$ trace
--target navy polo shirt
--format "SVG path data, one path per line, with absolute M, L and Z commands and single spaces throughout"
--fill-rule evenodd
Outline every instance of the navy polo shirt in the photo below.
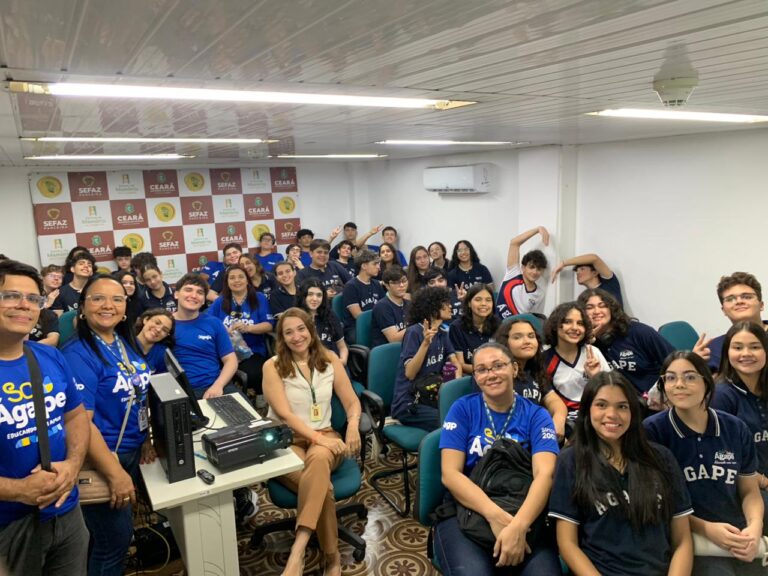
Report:
M 744 422 L 749 430 L 756 448 L 758 460 L 758 471 L 764 474 L 768 473 L 768 409 L 765 402 L 751 392 L 741 381 L 733 382 L 720 382 L 717 386 L 711 403 L 712 407 L 723 412 L 734 415 Z
M 599 278 L 600 283 L 598 287 L 599 288 L 606 291 L 615 297 L 620 305 L 623 307 L 623 300 L 621 288 L 619 281 L 616 275 L 614 274 L 609 278 L 607 279 L 601 276 Z
M 757 468 L 756 449 L 749 430 L 743 422 L 734 416 L 710 408 L 706 431 L 702 434 L 695 432 L 684 423 L 673 409 L 651 416 L 643 422 L 649 439 L 669 448 L 683 472 L 696 516 L 710 522 L 725 522 L 742 530 L 747 524 L 742 509 L 737 482 L 738 476 L 755 476 Z
M 359 305 L 362 311 L 372 310 L 378 301 L 385 297 L 386 292 L 378 280 L 371 278 L 367 284 L 355 277 L 344 286 L 343 293 L 343 303 L 344 309 L 342 322 L 349 331 L 355 326 L 355 320 L 349 311 L 349 307 L 356 304 Z
M 636 321 L 631 321 L 626 335 L 620 336 L 598 338 L 594 344 L 603 354 L 613 369 L 618 371 L 632 383 L 640 394 L 647 392 L 658 380 L 661 367 L 664 360 L 675 348 L 655 330 L 649 326 Z
M 306 279 L 313 278 L 318 279 L 326 290 L 336 284 L 345 285 L 349 280 L 349 276 L 345 268 L 335 261 L 329 261 L 324 270 L 319 269 L 308 266 L 298 272 L 296 279 L 297 287 Z
M 371 334 L 371 346 L 373 347 L 388 343 L 386 336 L 381 332 L 385 329 L 395 327 L 398 331 L 405 329 L 405 317 L 410 301 L 404 300 L 402 305 L 398 305 L 386 296 L 377 302 L 373 309 L 372 315 Z
M 468 364 L 472 364 L 473 355 L 476 348 L 489 341 L 491 335 L 482 334 L 474 328 L 468 331 L 464 328 L 462 319 L 455 319 L 450 325 L 449 330 L 449 336 L 455 350 L 463 355 L 464 361 Z
M 168 284 L 163 282 L 165 292 L 162 296 L 158 298 L 151 292 L 147 286 L 138 286 L 137 289 L 139 301 L 143 311 L 150 309 L 159 308 L 164 309 L 172 313 L 176 312 L 177 308 L 177 302 L 173 292 Z
M 549 504 L 549 516 L 578 525 L 579 546 L 601 574 L 628 576 L 659 576 L 667 574 L 671 555 L 671 535 L 670 524 L 645 525 L 640 532 L 636 532 L 619 506 L 619 498 L 628 498 L 628 474 L 621 475 L 622 494 L 605 493 L 604 502 L 597 502 L 587 510 L 578 506 L 573 496 L 576 474 L 575 450 L 570 447 L 563 450 L 559 457 Z M 675 518 L 688 515 L 693 512 L 681 471 L 669 450 L 656 444 L 652 444 L 669 473 L 663 476 L 670 480 L 673 501 L 671 508 Z
M 722 351 L 725 338 L 725 333 L 712 339 L 709 345 L 711 354 L 708 363 L 709 368 L 713 373 L 719 371 L 723 350 Z M 763 320 L 762 324 L 764 328 L 768 329 L 768 321 Z
M 523 372 L 514 379 L 514 389 L 517 394 L 538 405 L 543 406 L 544 397 L 551 391 L 549 387 L 540 385 L 532 376 L 529 372 Z
M 489 284 L 493 282 L 492 277 L 487 267 L 482 264 L 478 263 L 473 265 L 470 269 L 466 271 L 461 269 L 458 265 L 449 270 L 446 277 L 448 282 L 449 287 L 453 288 L 458 285 L 463 285 L 467 289 L 471 286 L 478 283 Z
M 282 285 L 278 285 L 276 289 L 271 292 L 269 302 L 271 313 L 275 318 L 289 308 L 296 306 L 297 295 L 292 295 L 287 292 Z
M 333 352 L 338 355 L 339 351 L 337 343 L 344 339 L 342 324 L 333 311 L 329 310 L 326 318 L 322 319 L 317 316 L 314 319 L 318 337 L 325 348 Z

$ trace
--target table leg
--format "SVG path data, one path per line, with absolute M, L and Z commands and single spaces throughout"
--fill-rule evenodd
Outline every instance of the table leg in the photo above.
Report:
M 167 510 L 166 514 L 177 542 L 179 546 L 188 576 L 239 576 L 239 568 L 235 517 L 232 491 L 228 491 L 191 501 L 181 506 Z

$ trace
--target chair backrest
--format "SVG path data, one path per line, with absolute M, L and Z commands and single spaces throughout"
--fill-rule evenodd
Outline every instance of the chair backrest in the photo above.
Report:
M 441 429 L 437 429 L 426 435 L 420 443 L 418 455 L 418 471 L 416 483 L 415 510 L 415 517 L 422 525 L 430 526 L 432 522 L 430 515 L 443 500 L 445 490 L 441 480 L 441 462 L 439 445 Z
M 399 359 L 402 346 L 400 342 L 394 342 L 374 347 L 371 351 L 368 366 L 368 389 L 381 397 L 385 407 L 388 408 L 392 400 L 396 376 L 399 366 Z
M 343 322 L 344 318 L 343 294 L 339 293 L 333 298 L 331 303 L 333 311 L 339 320 Z M 346 344 L 351 344 L 350 342 Z
M 361 313 L 356 319 L 356 344 L 371 348 L 371 336 L 372 314 L 372 309 Z
M 658 330 L 659 334 L 663 337 L 677 350 L 692 350 L 698 340 L 699 336 L 695 329 L 688 323 L 684 321 L 674 321 L 660 326 Z
M 59 333 L 60 335 L 58 347 L 61 348 L 68 340 L 72 338 L 76 331 L 75 324 L 75 320 L 77 317 L 77 310 L 70 310 L 63 313 L 59 318 Z
M 447 382 L 440 387 L 439 400 L 439 404 L 440 422 L 443 423 L 448 412 L 453 403 L 460 397 L 473 392 L 471 375 L 463 377 Z
M 543 328 L 544 324 L 543 320 L 539 317 L 533 314 L 527 313 L 521 313 L 523 314 L 518 314 L 505 319 L 503 323 L 508 323 L 514 320 L 524 320 L 529 322 L 540 336 L 543 335 Z

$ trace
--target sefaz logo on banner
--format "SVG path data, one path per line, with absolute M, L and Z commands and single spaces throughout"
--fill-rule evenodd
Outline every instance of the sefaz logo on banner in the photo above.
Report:
M 110 204 L 112 215 L 113 228 L 117 230 L 121 229 L 144 228 L 148 226 L 146 207 L 146 200 L 111 200 Z
M 37 230 L 39 235 L 58 235 L 71 233 L 75 233 L 74 221 L 71 204 L 39 204 L 34 207 L 34 216 Z
M 200 198 L 188 197 L 181 197 L 182 223 L 186 225 L 191 224 L 211 224 L 215 223 L 212 197 L 205 196 Z
M 290 219 L 279 219 L 275 220 L 275 233 L 278 244 L 288 244 L 296 241 L 296 235 L 300 227 L 300 221 L 297 217 Z
M 243 190 L 240 169 L 233 168 L 231 169 L 210 169 L 210 175 L 213 195 L 224 194 L 242 194 Z
M 296 175 L 296 171 L 295 167 L 271 167 L 270 172 L 271 184 L 273 193 L 286 192 L 298 192 Z
M 110 262 L 113 260 L 112 253 L 114 246 L 114 236 L 112 231 L 102 231 L 90 233 L 76 233 L 76 241 L 78 245 L 86 247 L 97 262 Z
M 185 246 L 183 230 L 182 226 L 175 226 L 164 228 L 154 228 L 150 230 L 150 236 L 152 252 L 155 256 L 180 255 L 185 252 Z
M 106 172 L 69 172 L 68 179 L 71 199 L 73 202 L 84 201 L 108 200 L 108 192 Z
M 145 194 L 147 198 L 174 197 L 179 196 L 179 190 L 177 172 L 174 170 L 147 170 L 143 172 Z

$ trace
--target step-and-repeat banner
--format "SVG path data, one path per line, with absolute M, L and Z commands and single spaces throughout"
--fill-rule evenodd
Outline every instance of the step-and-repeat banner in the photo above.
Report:
M 215 168 L 207 169 L 41 173 L 30 174 L 30 187 L 42 265 L 63 263 L 70 249 L 76 245 L 86 246 L 95 258 L 100 269 L 115 269 L 112 252 L 115 246 L 127 246 L 135 253 L 148 251 L 155 255 L 168 283 L 173 283 L 185 273 L 221 258 L 221 250 L 228 242 L 237 242 L 253 251 L 258 245 L 259 235 L 268 231 L 274 234 L 280 251 L 294 240 L 300 227 L 300 204 L 295 166 L 265 168 Z

